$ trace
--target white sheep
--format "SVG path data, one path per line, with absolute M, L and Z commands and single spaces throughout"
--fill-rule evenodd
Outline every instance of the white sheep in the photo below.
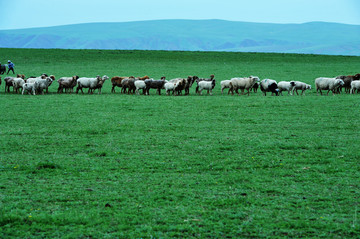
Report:
M 106 79 L 109 79 L 105 74 L 102 78 L 99 76 L 92 78 L 83 77 L 78 79 L 77 82 L 77 87 L 76 92 L 77 94 L 80 89 L 83 94 L 83 88 L 89 88 L 88 94 L 89 93 L 93 93 L 94 88 L 95 89 L 99 89 L 99 92 L 97 93 L 101 94 L 101 88 L 103 84 Z
M 350 94 L 356 93 L 355 92 L 356 90 L 358 94 L 359 90 L 360 90 L 360 80 L 355 80 L 351 82 L 351 87 Z
M 173 95 L 175 89 L 176 83 L 172 82 L 167 82 L 164 84 L 164 88 L 165 90 L 167 95 L 170 95 L 170 91 L 171 91 Z
M 26 90 L 29 93 L 27 94 L 31 94 L 32 91 L 33 95 L 36 95 L 36 90 L 38 86 L 38 83 L 36 82 L 32 82 L 34 83 L 25 83 L 23 84 L 22 95 L 23 95 Z
M 328 90 L 327 94 L 327 96 L 330 91 L 330 89 L 333 93 L 334 96 L 338 88 L 344 85 L 344 81 L 340 79 L 332 78 L 320 77 L 315 79 L 316 92 L 318 93 L 318 90 L 322 96 L 322 90 Z
M 43 91 L 44 90 L 46 90 L 48 93 L 48 87 L 51 85 L 55 78 L 54 76 L 47 77 L 43 75 L 42 76 L 33 78 L 28 78 L 26 82 L 29 83 L 37 83 L 37 87 L 36 90 L 38 94 L 44 94 Z
M 210 95 L 212 95 L 212 90 L 215 86 L 215 79 L 211 80 L 213 81 L 202 81 L 198 82 L 198 92 L 201 96 L 202 94 L 202 90 L 208 90 Z
M 141 89 L 143 90 L 143 94 L 146 94 L 146 85 L 144 81 L 142 80 L 137 80 L 134 82 L 136 89 L 137 90 L 135 90 L 138 95 L 140 94 L 139 91 Z
M 238 90 L 240 89 L 242 94 L 244 94 L 244 90 L 246 89 L 247 90 L 247 94 L 250 95 L 250 90 L 256 82 L 259 82 L 260 80 L 258 77 L 254 76 L 249 76 L 251 77 L 241 78 L 232 78 L 230 81 L 230 90 L 228 90 L 232 92 L 233 95 L 234 90 L 239 96 L 239 94 Z
M 220 82 L 221 88 L 221 94 L 223 94 L 224 89 L 229 88 L 228 95 L 230 92 L 230 86 L 231 88 L 230 83 L 231 80 L 224 80 Z
M 293 93 L 294 95 L 294 90 L 297 94 L 298 95 L 299 95 L 298 90 L 299 90 L 303 91 L 301 93 L 302 96 L 304 94 L 305 96 L 305 90 L 311 90 L 311 85 L 307 84 L 303 82 L 297 81 L 295 81 L 295 87 L 293 89 Z
M 279 93 L 279 94 L 283 95 L 282 92 L 283 91 L 288 91 L 288 95 L 293 95 L 293 93 L 292 92 L 296 84 L 295 81 L 289 81 L 291 82 L 285 81 L 281 81 L 276 85 L 278 85 Z
M 13 88 L 17 94 L 19 92 L 17 91 L 23 88 L 23 84 L 25 84 L 25 83 L 24 79 L 20 78 L 14 78 L 12 82 L 13 86 Z

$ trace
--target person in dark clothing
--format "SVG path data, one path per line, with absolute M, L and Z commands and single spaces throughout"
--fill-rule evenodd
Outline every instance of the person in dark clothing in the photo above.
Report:
M 8 62 L 8 70 L 7 74 L 9 74 L 10 70 L 14 73 L 12 74 L 15 74 L 14 69 L 14 65 L 9 59 Z

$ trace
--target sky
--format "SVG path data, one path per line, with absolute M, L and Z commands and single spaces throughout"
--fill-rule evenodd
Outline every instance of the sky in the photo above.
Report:
M 53 26 L 83 23 L 102 22 L 122 22 L 167 19 L 220 19 L 224 20 L 269 23 L 302 23 L 316 21 L 333 22 L 360 25 L 360 0 L 150 0 L 96 0 L 94 1 L 84 0 L 0 0 L 1 17 L 0 24 L 0 30 Z

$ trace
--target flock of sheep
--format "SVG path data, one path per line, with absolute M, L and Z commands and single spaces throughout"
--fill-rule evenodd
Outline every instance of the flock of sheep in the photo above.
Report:
M 163 88 L 167 95 L 180 95 L 184 91 L 185 96 L 189 94 L 189 90 L 196 81 L 196 93 L 201 94 L 204 89 L 211 95 L 216 83 L 215 76 L 211 74 L 210 78 L 200 78 L 196 76 L 190 76 L 186 78 L 178 78 L 167 80 L 163 77 L 159 80 L 152 79 L 147 76 L 141 77 L 120 77 L 116 76 L 111 78 L 112 88 L 111 92 L 115 94 L 115 88 L 120 87 L 122 93 L 133 93 L 140 94 L 140 89 L 144 95 L 149 95 L 149 89 L 156 89 L 157 93 L 160 95 Z M 261 81 L 257 76 L 251 76 L 250 77 L 234 78 L 220 82 L 222 95 L 224 90 L 228 88 L 228 94 L 239 93 L 239 89 L 243 95 L 246 89 L 246 94 L 250 95 L 252 89 L 255 93 L 259 87 L 266 97 L 266 91 L 276 95 L 282 94 L 282 91 L 286 91 L 292 95 L 294 91 L 298 94 L 299 89 L 302 96 L 306 90 L 311 90 L 311 85 L 298 81 L 282 81 L 278 83 L 274 80 L 270 79 L 265 79 Z M 17 93 L 40 94 L 44 94 L 44 91 L 48 92 L 48 88 L 55 80 L 55 76 L 44 74 L 38 77 L 32 77 L 25 79 L 25 76 L 17 74 L 17 77 L 5 77 L 5 92 L 10 92 L 10 87 L 13 87 L 13 91 Z M 340 93 L 344 87 L 346 93 L 352 94 L 360 91 L 360 74 L 346 76 L 339 76 L 335 78 L 329 78 L 321 77 L 315 79 L 316 92 L 322 94 L 322 90 L 327 90 L 327 95 L 331 90 L 333 94 Z M 76 76 L 70 77 L 62 77 L 57 80 L 59 85 L 57 93 L 72 93 L 75 85 L 77 94 L 79 90 L 83 93 L 83 88 L 87 88 L 90 95 L 96 90 L 101 94 L 101 90 L 105 81 L 110 78 L 105 75 L 102 77 L 98 76 L 93 78 L 81 77 Z

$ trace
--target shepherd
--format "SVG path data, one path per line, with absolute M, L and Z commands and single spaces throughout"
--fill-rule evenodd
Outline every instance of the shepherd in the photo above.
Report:
M 14 65 L 9 59 L 8 62 L 8 70 L 7 74 L 9 74 L 10 70 L 14 73 L 12 74 L 15 74 L 14 69 Z

